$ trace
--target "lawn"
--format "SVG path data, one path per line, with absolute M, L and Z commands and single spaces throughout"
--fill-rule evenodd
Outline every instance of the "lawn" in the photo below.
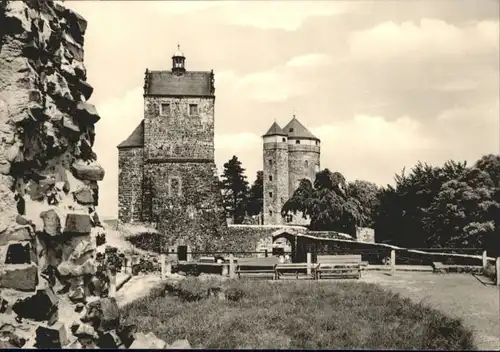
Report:
M 324 349 L 351 349 L 355 348 L 390 349 L 432 349 L 465 350 L 474 349 L 472 332 L 464 327 L 459 320 L 449 318 L 437 311 L 412 302 L 373 284 L 354 282 L 315 282 L 305 281 L 273 282 L 252 280 L 228 281 L 222 283 L 202 282 L 198 279 L 187 279 L 180 282 L 180 292 L 178 296 L 163 295 L 161 290 L 156 290 L 149 295 L 124 307 L 123 314 L 128 322 L 137 324 L 142 331 L 152 331 L 169 344 L 178 339 L 188 338 L 193 347 L 215 348 Z M 209 287 L 216 285 L 241 297 L 238 301 L 222 300 L 215 298 L 202 298 Z

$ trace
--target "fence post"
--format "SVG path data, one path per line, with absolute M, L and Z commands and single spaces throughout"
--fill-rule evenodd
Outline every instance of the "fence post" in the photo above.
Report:
M 109 288 L 109 297 L 116 297 L 116 273 L 111 272 L 113 271 L 108 271 L 109 279 L 110 279 Z
M 499 288 L 500 286 L 500 257 L 497 257 L 496 262 L 496 284 Z
M 307 254 L 307 275 L 309 276 L 311 275 L 312 257 L 311 253 L 309 251 Z
M 166 259 L 165 254 L 161 254 L 160 256 L 161 274 L 161 278 L 164 279 L 166 278 L 166 262 L 165 264 Z
M 228 264 L 225 262 L 221 263 L 222 267 L 221 275 L 226 277 L 229 276 L 229 264 Z
M 128 257 L 124 257 L 123 259 L 122 266 L 122 271 L 124 274 L 128 274 L 128 265 L 129 259 Z
M 235 276 L 235 267 L 234 256 L 235 255 L 231 254 L 229 256 L 229 276 L 230 278 L 234 278 Z
M 395 275 L 396 267 L 396 252 L 393 248 L 393 250 L 391 250 L 391 275 L 393 276 Z
M 486 269 L 487 265 L 488 265 L 487 256 L 487 251 L 485 251 L 487 250 L 483 251 L 482 256 L 482 268 L 485 269 Z

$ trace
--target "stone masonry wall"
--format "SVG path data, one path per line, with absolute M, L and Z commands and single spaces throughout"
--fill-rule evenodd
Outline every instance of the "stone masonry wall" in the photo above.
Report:
M 180 162 L 182 163 L 145 163 L 144 170 L 145 196 L 143 218 L 157 225 L 158 230 L 165 234 L 169 245 L 182 238 L 188 242 L 194 250 L 200 250 L 208 248 L 212 239 L 222 236 L 222 230 L 226 227 L 225 214 L 222 204 L 222 197 L 218 185 L 218 179 L 216 175 L 216 167 L 214 163 Z
M 146 160 L 175 158 L 184 159 L 206 159 L 213 160 L 214 156 L 214 98 L 184 98 L 162 97 L 145 97 L 145 134 L 144 139 Z M 160 115 L 160 107 L 161 103 L 170 103 L 170 112 L 166 115 Z M 189 104 L 198 104 L 198 116 L 189 116 Z
M 288 172 L 288 147 L 287 143 L 278 143 L 265 143 L 263 155 L 264 160 L 263 177 L 263 193 L 264 205 L 263 209 L 264 215 L 264 224 L 272 224 L 276 225 L 284 223 L 281 214 L 281 210 L 288 197 L 288 181 L 289 177 Z M 268 179 L 271 175 L 272 180 Z
M 58 314 L 66 302 L 81 303 L 100 294 L 97 286 L 96 239 L 105 234 L 94 207 L 98 204 L 98 182 L 104 178 L 104 170 L 96 161 L 97 156 L 92 150 L 95 134 L 94 125 L 100 118 L 94 106 L 87 102 L 94 90 L 86 81 L 86 71 L 83 61 L 83 43 L 87 22 L 77 14 L 51 1 L 32 0 L 28 1 L 4 1 L 0 2 L 0 293 L 0 324 L 12 334 L 37 328 L 36 339 L 24 345 L 25 338 L 0 342 L 3 348 L 24 347 L 60 347 L 66 345 L 69 329 L 61 320 L 68 316 Z
M 121 148 L 119 151 L 119 167 L 118 184 L 119 190 L 118 194 L 119 210 L 118 216 L 120 221 L 128 223 L 129 222 L 138 222 L 142 221 L 142 198 L 143 176 L 143 148 Z
M 291 144 L 290 143 L 288 153 L 289 190 L 289 197 L 291 197 L 300 183 L 300 180 L 307 179 L 314 183 L 316 173 L 320 168 L 320 150 L 319 146 L 315 146 Z M 293 216 L 291 223 L 298 225 L 307 225 L 310 223 L 310 219 L 302 217 L 302 213 L 298 213 Z

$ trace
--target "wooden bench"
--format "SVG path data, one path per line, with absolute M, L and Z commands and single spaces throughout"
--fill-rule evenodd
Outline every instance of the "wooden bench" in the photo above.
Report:
M 285 274 L 286 273 L 294 273 L 297 280 L 299 276 L 299 273 L 306 274 L 307 277 L 307 263 L 281 263 L 276 266 L 276 279 L 279 279 L 281 275 Z M 315 278 L 314 277 L 313 271 L 315 264 L 310 264 L 311 266 L 311 277 Z
M 362 263 L 361 255 L 317 255 L 317 265 L 314 269 L 316 279 L 320 279 L 323 275 L 346 276 L 355 276 L 358 280 L 361 276 L 361 261 Z
M 258 258 L 252 257 L 254 258 L 237 258 L 236 269 L 236 273 L 240 279 L 242 274 L 268 274 L 265 276 L 271 276 L 272 274 L 273 279 L 276 279 L 276 266 L 279 262 L 279 259 L 276 257 Z

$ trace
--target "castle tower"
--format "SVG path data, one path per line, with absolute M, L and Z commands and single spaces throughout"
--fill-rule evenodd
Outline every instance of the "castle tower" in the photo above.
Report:
M 287 135 L 275 121 L 265 135 L 263 135 L 263 202 L 264 224 L 281 224 L 285 222 L 281 214 L 281 210 L 289 195 L 289 179 L 288 166 L 289 162 L 288 153 L 288 139 Z
M 316 173 L 320 170 L 320 140 L 316 137 L 304 126 L 300 123 L 294 115 L 292 120 L 283 128 L 283 132 L 287 134 L 288 138 L 288 174 L 289 184 L 288 188 L 289 194 L 290 198 L 299 186 L 301 179 L 307 179 L 314 183 Z M 309 224 L 309 220 L 302 217 L 303 216 L 298 214 L 285 220 L 296 225 L 305 225 Z
M 215 227 L 225 225 L 225 217 L 217 177 L 214 153 L 214 112 L 215 98 L 214 75 L 213 71 L 187 71 L 185 64 L 186 59 L 179 46 L 172 57 L 172 67 L 168 70 L 150 71 L 146 69 L 144 85 L 144 119 L 128 139 L 118 146 L 120 171 L 119 182 L 119 219 L 125 221 L 134 220 L 151 223 L 161 231 L 169 234 L 172 241 L 187 234 L 194 236 L 208 236 L 203 229 L 209 221 L 218 221 Z M 196 242 L 202 247 L 205 242 L 198 237 L 190 239 L 191 243 Z

